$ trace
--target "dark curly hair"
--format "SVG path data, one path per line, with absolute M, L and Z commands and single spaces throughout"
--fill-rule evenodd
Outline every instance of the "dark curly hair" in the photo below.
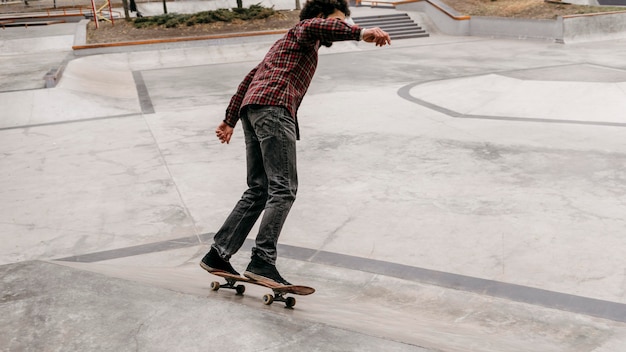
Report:
M 337 10 L 338 10 L 344 13 L 346 17 L 350 15 L 349 5 L 346 0 L 308 0 L 303 7 L 300 13 L 300 20 L 303 20 L 317 17 L 320 13 L 325 18 Z

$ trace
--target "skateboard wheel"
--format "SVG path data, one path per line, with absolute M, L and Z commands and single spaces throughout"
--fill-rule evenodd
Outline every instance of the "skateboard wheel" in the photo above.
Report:
M 239 295 L 243 295 L 244 291 L 245 293 L 246 287 L 243 285 L 237 285 L 235 289 L 237 294 Z
M 218 291 L 220 287 L 220 283 L 216 281 L 212 282 L 210 286 L 212 291 Z
M 286 308 L 290 308 L 294 307 L 296 303 L 296 299 L 293 297 L 287 297 L 285 301 Z
M 272 304 L 274 300 L 274 296 L 271 294 L 267 294 L 263 296 L 263 301 L 265 305 L 270 305 Z

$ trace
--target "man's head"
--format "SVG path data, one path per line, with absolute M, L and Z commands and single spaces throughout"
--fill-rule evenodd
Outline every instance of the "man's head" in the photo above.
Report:
M 342 13 L 344 17 L 348 17 L 350 14 L 349 6 L 346 0 L 308 0 L 303 7 L 300 13 L 300 20 L 303 20 L 318 17 L 326 18 L 339 16 L 338 11 Z

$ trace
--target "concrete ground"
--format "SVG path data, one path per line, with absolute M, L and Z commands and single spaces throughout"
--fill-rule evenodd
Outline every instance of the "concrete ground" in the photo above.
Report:
M 276 37 L 261 37 L 254 41 L 224 40 L 215 45 L 137 51 L 77 57 L 70 49 L 77 23 L 38 28 L 6 28 L 0 39 L 0 269 L 1 273 L 0 342 L 3 351 L 165 350 L 186 351 L 381 351 L 579 351 L 612 352 L 626 349 L 626 142 L 626 40 L 564 45 L 544 42 L 444 36 L 430 28 L 430 38 L 399 40 L 386 49 L 352 41 L 321 50 L 319 68 L 299 113 L 302 140 L 298 142 L 300 190 L 280 240 L 278 268 L 289 281 L 316 287 L 316 294 L 300 297 L 294 310 L 262 305 L 260 297 L 268 291 L 249 284 L 244 297 L 225 290 L 211 292 L 209 283 L 215 279 L 197 266 L 213 236 L 245 188 L 243 135 L 239 127 L 230 145 L 221 145 L 212 133 L 239 81 L 260 60 Z M 66 68 L 56 88 L 43 89 L 43 74 L 57 66 Z M 244 270 L 255 233 L 232 261 L 237 269 Z

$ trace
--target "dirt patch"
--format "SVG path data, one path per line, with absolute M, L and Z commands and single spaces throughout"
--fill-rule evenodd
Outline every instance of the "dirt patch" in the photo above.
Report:
M 462 15 L 477 16 L 487 16 L 534 19 L 553 19 L 560 16 L 595 13 L 618 11 L 626 11 L 625 7 L 605 7 L 576 5 L 564 3 L 557 1 L 547 2 L 543 0 L 440 0 L 444 3 L 457 11 Z
M 96 31 L 94 22 L 89 23 L 87 29 L 87 44 L 127 42 L 138 41 L 151 39 L 191 37 L 226 34 L 289 29 L 299 21 L 299 11 L 293 11 L 280 11 L 275 15 L 265 19 L 247 21 L 235 20 L 231 22 L 220 22 L 208 24 L 198 24 L 191 26 L 183 26 L 175 28 L 166 28 L 162 26 L 147 28 L 135 28 L 132 23 L 124 20 L 116 20 L 113 25 L 107 22 L 100 22 L 100 26 Z

